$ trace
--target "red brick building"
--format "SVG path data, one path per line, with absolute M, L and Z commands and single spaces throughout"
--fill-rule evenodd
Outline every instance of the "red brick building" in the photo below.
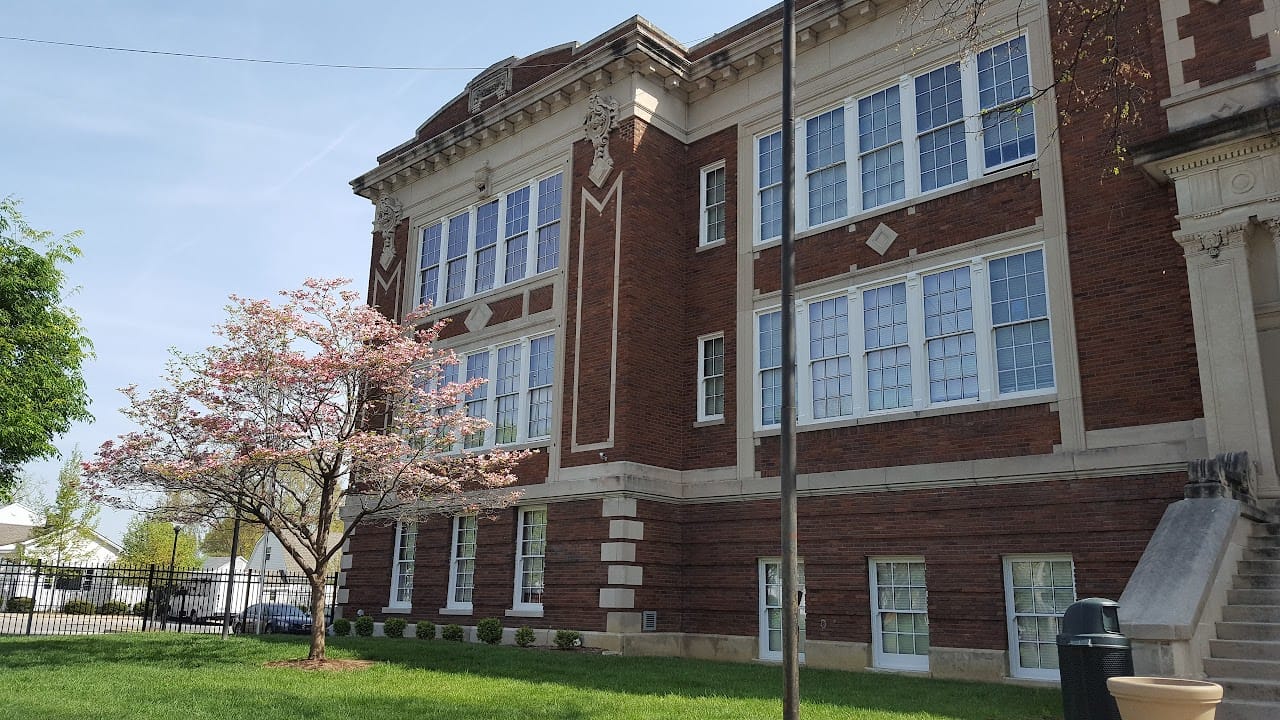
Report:
M 802 2 L 798 13 L 797 174 L 799 548 L 805 574 L 805 662 L 813 666 L 926 670 L 936 676 L 1056 679 L 1056 619 L 1077 596 L 1119 597 L 1169 504 L 1182 498 L 1187 461 L 1234 449 L 1250 452 L 1263 496 L 1277 496 L 1271 417 L 1280 392 L 1267 360 L 1280 351 L 1275 249 L 1280 191 L 1274 101 L 1279 40 L 1256 18 L 1272 0 L 1138 1 L 1123 19 L 1155 88 L 1132 132 L 1148 164 L 1107 175 L 1106 107 L 1082 108 L 1060 128 L 1054 90 L 1027 101 L 1054 77 L 1055 20 L 1041 4 L 991 4 L 979 42 L 962 46 L 926 24 L 907 22 L 897 3 Z M 427 300 L 452 321 L 443 338 L 462 358 L 457 375 L 490 379 L 466 407 L 495 425 L 461 451 L 500 446 L 540 450 L 520 470 L 520 506 L 489 514 L 358 529 L 345 556 L 345 612 L 468 625 L 497 616 L 509 627 L 583 630 L 589 644 L 624 652 L 767 660 L 778 656 L 779 438 L 780 8 L 773 8 L 688 49 L 637 16 L 588 41 L 493 65 L 352 186 L 379 205 L 369 280 L 370 301 L 392 318 Z M 1212 209 L 1194 205 L 1214 161 L 1231 165 Z M 1184 157 L 1227 143 L 1246 145 L 1204 162 Z M 1217 111 L 1237 128 L 1220 137 L 1203 125 Z

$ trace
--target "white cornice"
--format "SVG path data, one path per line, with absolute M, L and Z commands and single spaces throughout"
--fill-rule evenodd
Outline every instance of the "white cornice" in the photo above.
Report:
M 690 51 L 644 18 L 638 16 L 611 29 L 584 45 L 599 44 L 597 48 L 570 61 L 566 66 L 501 100 L 497 104 L 424 142 L 412 140 L 392 151 L 396 155 L 351 182 L 354 192 L 372 200 L 425 177 L 534 124 L 612 84 L 616 80 L 632 73 L 654 79 L 667 91 L 692 102 L 744 80 L 781 61 L 780 17 L 696 61 L 687 60 Z M 901 0 L 885 2 L 862 0 L 850 3 L 816 3 L 799 11 L 796 24 L 799 51 L 828 41 L 874 19 L 884 8 L 901 6 Z M 601 42 L 630 25 L 618 41 Z M 757 20 L 758 15 L 720 34 L 726 34 Z M 492 74 L 499 63 L 480 74 Z M 625 107 L 630 100 L 619 98 Z

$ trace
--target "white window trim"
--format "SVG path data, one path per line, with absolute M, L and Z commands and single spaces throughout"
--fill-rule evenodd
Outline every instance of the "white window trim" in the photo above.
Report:
M 483 202 L 451 208 L 446 212 L 420 217 L 413 225 L 418 243 L 410 243 L 410 266 L 415 271 L 408 273 L 411 290 L 407 294 L 409 304 L 405 310 L 412 310 L 420 297 L 421 249 L 421 232 L 437 223 L 442 223 L 437 302 L 432 308 L 433 313 L 447 306 L 456 306 L 539 276 L 552 274 L 561 270 L 563 257 L 557 263 L 557 267 L 537 273 L 537 230 L 557 222 L 561 223 L 561 257 L 564 250 L 565 199 L 568 194 L 567 171 L 561 169 L 539 174 L 529 181 L 512 185 Z M 529 188 L 529 211 L 525 257 L 525 271 L 522 276 L 511 281 L 506 282 L 506 241 L 505 221 L 509 194 L 525 187 Z M 477 248 L 477 208 L 497 201 L 498 224 L 495 257 L 494 282 L 492 288 L 477 293 L 475 289 Z M 467 260 L 463 295 L 459 299 L 446 301 L 447 283 L 449 219 L 464 213 L 468 214 L 468 235 L 465 255 L 460 256 Z M 539 226 L 537 222 L 539 183 L 557 175 L 562 175 L 561 211 L 558 220 Z
M 522 552 L 522 544 L 525 513 L 530 512 L 542 511 L 546 520 L 544 527 L 544 552 L 543 556 L 544 564 L 544 596 L 546 592 L 545 581 L 547 540 L 545 536 L 545 528 L 549 526 L 549 518 L 546 505 L 537 505 L 535 506 L 521 506 L 517 508 L 516 526 L 513 598 L 511 612 L 535 612 L 540 613 L 543 609 L 543 603 L 530 603 L 522 602 L 523 588 L 522 582 L 524 559 Z
M 757 563 L 758 586 L 757 590 L 758 604 L 757 610 L 758 622 L 757 642 L 758 646 L 758 659 L 768 661 L 782 661 L 782 650 L 772 651 L 767 650 L 768 619 L 766 611 L 766 564 L 773 563 L 781 564 L 781 558 L 775 557 L 760 557 Z M 803 625 L 807 612 L 807 587 L 803 582 L 798 589 L 802 593 L 797 611 Z M 805 641 L 802 636 L 798 652 L 799 660 L 802 664 L 805 660 Z M 804 562 L 803 558 L 797 558 L 797 568 L 803 568 Z
M 752 234 L 755 244 L 776 242 L 780 239 L 776 237 L 761 239 L 761 227 L 762 209 L 761 194 L 764 188 L 760 187 L 759 181 L 761 167 L 759 146 L 760 140 L 782 131 L 780 127 L 775 127 L 771 129 L 757 134 L 753 137 L 752 146 L 753 162 L 752 160 L 753 176 L 752 184 L 753 192 L 753 225 Z
M 556 431 L 555 405 L 554 400 L 559 381 L 558 372 L 560 358 L 553 353 L 557 347 L 553 338 L 552 394 L 553 402 L 548 435 L 531 438 L 528 433 L 528 424 L 530 415 L 529 398 L 529 374 L 532 342 L 542 338 L 555 336 L 555 331 L 541 331 L 531 334 L 509 338 L 484 345 L 453 349 L 459 358 L 458 371 L 458 383 L 466 382 L 466 365 L 468 356 L 487 353 L 489 357 L 487 381 L 479 387 L 473 400 L 485 400 L 485 418 L 489 423 L 482 443 L 473 447 L 465 447 L 465 437 L 453 447 L 454 451 L 481 452 L 495 447 L 512 448 L 527 445 L 536 445 L 550 442 Z M 497 384 L 495 380 L 498 350 L 512 345 L 520 345 L 520 365 L 517 392 L 517 436 L 513 442 L 496 444 L 497 418 Z M 464 396 L 460 401 L 460 407 L 465 411 L 468 400 Z
M 795 224 L 797 232 L 810 230 L 847 223 L 849 217 L 855 213 L 854 199 L 860 201 L 860 191 L 855 195 L 851 175 L 850 148 L 854 149 L 854 156 L 856 161 L 857 135 L 856 98 L 847 98 L 842 102 L 828 106 L 795 121 L 794 131 L 796 168 L 795 175 Z M 811 175 L 807 170 L 807 121 L 837 109 L 844 109 L 844 164 L 846 172 L 846 206 L 844 215 L 813 225 L 809 225 L 809 187 Z
M 920 556 L 876 556 L 868 559 L 868 573 L 870 593 L 872 648 L 873 666 L 882 668 L 919 671 L 927 671 L 929 667 L 929 655 L 886 653 L 883 648 L 883 640 L 877 620 L 881 609 L 878 602 L 878 593 L 879 585 L 876 564 L 886 562 L 907 562 L 925 564 L 925 559 Z M 927 564 L 926 566 L 926 595 L 927 591 Z
M 400 583 L 401 562 L 400 557 L 405 529 L 408 525 L 417 525 L 412 521 L 398 521 L 395 526 L 393 547 L 391 580 L 388 607 L 403 609 L 412 607 L 412 588 L 407 601 L 398 601 L 396 596 L 398 587 Z M 415 556 L 411 564 L 416 564 L 416 547 Z M 414 535 L 416 541 L 416 527 Z
M 1060 681 L 1060 672 L 1057 670 L 1020 667 L 1019 645 L 1013 595 L 1012 563 L 1018 561 L 1061 561 L 1072 562 L 1072 580 L 1073 590 L 1078 599 L 1078 584 L 1076 580 L 1074 559 L 1072 554 L 1056 554 L 1022 554 L 1006 555 L 1002 558 L 1009 669 L 1011 677 L 1042 680 Z
M 761 317 L 781 310 L 781 306 L 772 306 L 757 310 L 753 315 L 751 333 L 753 339 L 752 343 L 753 359 L 752 365 L 753 369 L 753 394 L 752 398 L 754 427 L 758 430 L 779 427 L 778 424 L 763 425 L 762 373 L 766 369 L 761 366 L 760 359 L 760 321 Z M 797 354 L 797 366 L 801 362 L 798 352 Z M 797 403 L 801 399 L 797 397 Z
M 1057 393 L 1058 358 L 1054 357 L 1054 385 L 1047 388 L 999 393 L 995 365 L 995 333 L 992 325 L 988 265 L 993 260 L 1045 248 L 1044 242 L 1035 242 L 966 259 L 953 261 L 840 289 L 797 299 L 796 309 L 797 423 L 800 428 L 856 423 L 860 418 L 909 415 L 927 409 L 960 408 L 998 401 L 1052 396 Z M 933 402 L 929 398 L 926 344 L 923 332 L 923 277 L 968 265 L 970 270 L 972 312 L 977 351 L 979 395 L 974 398 Z M 863 291 L 906 281 L 907 288 L 908 320 L 908 344 L 912 354 L 912 406 L 872 411 L 867 411 L 867 386 L 862 297 Z M 848 295 L 850 357 L 854 381 L 853 413 L 839 417 L 815 419 L 812 412 L 808 304 L 840 295 Z M 759 326 L 760 316 L 779 310 L 779 305 L 757 309 L 752 320 L 753 384 L 753 418 L 755 431 L 760 432 L 778 429 L 778 424 L 762 425 L 762 399 Z M 1052 326 L 1053 315 L 1052 298 L 1046 292 L 1046 318 Z M 1051 352 L 1056 343 L 1051 333 Z
M 722 341 L 722 372 L 719 376 L 724 380 L 724 403 L 722 407 L 728 402 L 728 388 L 725 371 L 725 362 L 727 358 L 727 346 L 723 343 L 724 337 L 724 332 L 717 332 L 698 337 L 698 368 L 697 373 L 698 379 L 696 400 L 697 404 L 697 418 L 698 422 L 721 420 L 725 417 L 725 413 L 712 414 L 706 413 L 706 401 L 705 382 L 710 378 L 705 375 L 706 346 L 708 342 L 718 339 Z
M 456 516 L 452 519 L 451 528 L 451 546 L 449 572 L 448 592 L 446 608 L 454 610 L 461 610 L 472 611 L 474 602 L 461 602 L 454 600 L 458 586 L 457 564 L 459 559 L 458 555 L 459 543 L 458 539 L 460 520 L 465 517 L 476 518 L 474 514 Z M 472 590 L 474 594 L 474 567 L 473 565 Z M 478 536 L 478 522 L 476 530 Z M 476 558 L 472 557 L 473 563 Z
M 1032 47 L 1031 34 L 1024 28 L 982 48 L 904 75 L 899 79 L 900 113 L 906 185 L 904 198 L 867 208 L 862 205 L 860 156 L 858 144 L 857 101 L 891 86 L 885 85 L 852 95 L 842 102 L 845 114 L 846 215 L 814 226 L 808 225 L 808 174 L 803 171 L 807 137 L 804 128 L 808 120 L 839 107 L 831 105 L 798 119 L 795 126 L 796 168 L 794 225 L 797 232 L 807 232 L 853 222 L 862 217 L 888 212 L 903 203 L 910 204 L 967 188 L 1000 171 L 1036 160 L 1043 140 L 1038 132 L 1035 136 L 1037 151 L 1030 155 L 988 168 L 985 164 L 981 108 L 978 93 L 977 54 L 1020 37 L 1026 38 L 1029 59 Z M 965 129 L 967 178 L 927 191 L 921 191 L 919 161 L 919 135 L 915 107 L 915 78 L 959 62 L 961 75 L 963 123 Z M 754 135 L 752 149 L 754 174 L 751 185 L 754 192 L 752 240 L 756 246 L 776 243 L 778 238 L 762 238 L 760 228 L 761 209 L 759 177 L 760 163 L 759 140 L 779 131 L 775 128 Z
M 707 181 L 710 174 L 718 170 L 726 170 L 726 160 L 721 160 L 700 169 L 699 195 L 699 248 L 709 247 L 723 244 L 727 239 L 728 203 L 728 181 L 727 170 L 724 175 L 725 198 L 720 204 L 725 210 L 725 236 L 714 240 L 708 239 L 708 215 L 709 207 L 706 202 L 708 185 Z

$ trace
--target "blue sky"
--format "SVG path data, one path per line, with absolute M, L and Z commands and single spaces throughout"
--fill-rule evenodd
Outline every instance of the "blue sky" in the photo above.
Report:
M 376 155 L 410 138 L 418 125 L 461 90 L 477 71 L 378 71 L 304 68 L 101 51 L 0 40 L 0 109 L 0 194 L 22 198 L 22 211 L 31 226 L 62 233 L 81 228 L 83 256 L 68 272 L 79 291 L 68 302 L 81 315 L 98 357 L 85 368 L 96 422 L 78 425 L 57 444 L 66 452 L 77 444 L 88 456 L 104 441 L 129 430 L 117 388 L 132 383 L 147 386 L 159 378 L 170 347 L 196 351 L 214 341 L 209 329 L 221 319 L 228 293 L 265 298 L 310 276 L 354 278 L 364 291 L 373 205 L 351 193 L 348 181 L 374 166 Z M 586 41 L 634 14 L 641 14 L 678 40 L 690 45 L 776 4 L 765 0 L 649 0 L 645 4 L 489 1 L 481 15 L 471 3 L 383 2 L 371 5 L 325 1 L 176 3 L 0 0 L 0 35 L 153 50 L 337 64 L 480 68 L 566 42 Z M 31 463 L 25 470 L 51 495 L 59 461 Z M 99 530 L 118 540 L 128 519 L 124 513 L 106 512 Z

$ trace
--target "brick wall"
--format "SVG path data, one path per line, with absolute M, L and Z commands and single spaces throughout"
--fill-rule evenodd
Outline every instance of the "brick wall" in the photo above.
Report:
M 736 203 L 738 190 L 737 126 L 732 126 L 688 145 L 688 160 L 683 175 L 687 185 L 683 214 L 691 221 L 684 224 L 683 240 L 688 260 L 684 285 L 686 319 L 681 371 L 680 396 L 685 399 L 682 422 L 689 429 L 696 420 L 701 389 L 698 385 L 698 337 L 716 332 L 724 333 L 725 412 L 723 424 L 688 430 L 680 470 L 734 465 L 736 461 L 736 405 L 737 359 L 736 313 L 738 232 Z M 700 193 L 700 168 L 721 160 L 725 161 L 726 230 L 724 244 L 698 251 L 701 200 Z M 750 182 L 749 173 L 743 182 Z
M 999 233 L 1032 226 L 1042 213 L 1038 180 L 1028 173 L 1001 181 L 982 185 L 863 220 L 850 233 L 845 225 L 804 238 L 796 243 L 796 278 L 798 286 L 848 272 L 855 263 L 861 269 L 908 257 L 911 250 L 921 254 L 951 247 Z M 760 252 L 755 264 L 755 287 L 762 293 L 779 291 L 780 287 L 780 248 L 776 245 Z M 882 222 L 898 233 L 898 237 L 883 257 L 866 245 L 866 240 Z
M 942 647 L 1006 649 L 1003 596 L 1002 556 L 1020 553 L 1070 553 L 1075 561 L 1078 597 L 1118 597 L 1168 503 L 1180 497 L 1184 476 L 1165 475 L 837 496 L 799 499 L 799 550 L 806 571 L 808 634 L 810 639 L 870 642 L 870 604 L 867 565 L 870 556 L 915 555 L 925 557 L 932 645 Z M 687 505 L 681 509 L 685 535 L 698 541 L 684 544 L 684 632 L 757 635 L 758 558 L 779 556 L 779 506 L 775 500 L 725 504 Z
M 842 470 L 1043 454 L 1051 453 L 1060 436 L 1059 419 L 1046 404 L 957 413 L 932 417 L 801 432 L 797 435 L 797 471 L 801 473 L 828 472 Z M 779 436 L 762 437 L 756 451 L 756 468 L 764 477 L 777 476 L 779 472 Z
M 1203 416 L 1186 270 L 1182 250 L 1172 238 L 1177 210 L 1172 186 L 1158 186 L 1126 161 L 1116 164 L 1108 116 L 1111 109 L 1106 101 L 1082 103 L 1066 91 L 1059 97 L 1064 111 L 1072 114 L 1071 123 L 1060 127 L 1069 256 L 1086 429 L 1093 430 L 1194 419 Z M 1123 27 L 1132 44 L 1128 46 L 1152 73 L 1146 102 L 1137 105 L 1138 122 L 1125 128 L 1131 144 L 1154 139 L 1167 132 L 1167 122 L 1157 100 L 1168 96 L 1168 84 L 1157 0 L 1145 0 L 1126 11 Z M 1103 82 L 1102 65 L 1085 60 L 1075 70 L 1081 87 L 1097 87 Z M 1049 9 L 1057 22 L 1058 5 Z
M 1254 72 L 1258 62 L 1271 56 L 1267 36 L 1253 37 L 1249 17 L 1264 12 L 1263 0 L 1220 0 L 1214 3 L 1204 2 L 1189 2 L 1190 13 L 1176 20 L 1180 38 L 1194 38 L 1195 56 L 1182 64 L 1185 82 L 1198 81 L 1204 87 L 1236 77 Z

